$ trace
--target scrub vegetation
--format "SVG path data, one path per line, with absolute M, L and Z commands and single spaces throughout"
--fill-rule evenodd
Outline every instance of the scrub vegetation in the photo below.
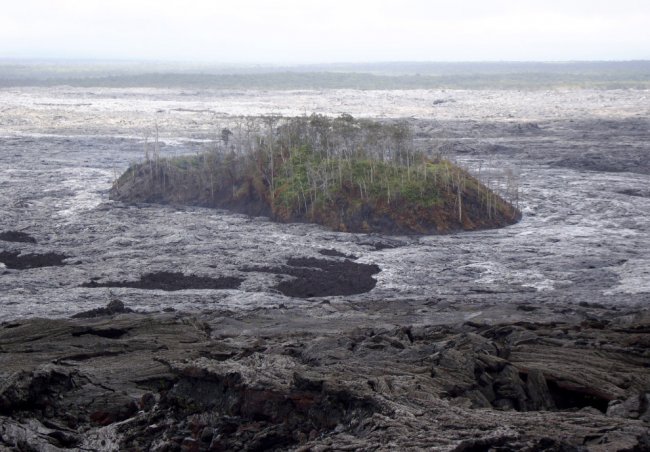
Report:
M 167 159 L 160 159 L 157 142 L 145 146 L 145 161 L 132 166 L 114 183 L 112 198 L 127 201 L 189 204 L 223 208 L 252 215 L 264 215 L 281 222 L 314 222 L 338 231 L 400 233 L 441 233 L 504 226 L 519 220 L 516 189 L 511 188 L 509 200 L 504 199 L 465 170 L 440 156 L 428 155 L 416 147 L 410 127 L 404 122 L 382 122 L 356 119 L 348 115 L 332 118 L 319 115 L 285 118 L 275 116 L 242 118 L 233 129 L 222 129 L 218 145 L 206 152 Z

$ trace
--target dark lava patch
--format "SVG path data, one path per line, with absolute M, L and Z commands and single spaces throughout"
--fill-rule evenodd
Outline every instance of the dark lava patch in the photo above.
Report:
M 326 256 L 333 257 L 343 257 L 349 259 L 354 260 L 358 259 L 358 257 L 350 254 L 346 254 L 341 252 L 334 249 L 321 249 L 323 250 L 319 250 L 319 254 Z
M 380 251 L 386 249 L 392 249 L 404 246 L 407 244 L 398 240 L 394 240 L 386 238 L 381 238 L 369 237 L 364 240 L 357 243 L 360 245 L 363 245 L 373 247 L 376 251 Z
M 638 189 L 625 189 L 617 191 L 617 193 L 636 197 L 644 197 L 649 198 L 650 196 L 650 190 L 643 191 Z
M 120 287 L 153 290 L 175 291 L 179 290 L 196 289 L 206 290 L 209 289 L 237 289 L 243 280 L 235 277 L 224 277 L 216 278 L 204 277 L 193 275 L 185 275 L 179 272 L 159 272 L 155 273 L 149 273 L 142 276 L 139 281 L 111 281 L 103 283 L 98 283 L 94 281 L 82 284 L 82 287 Z
M 4 263 L 7 268 L 19 270 L 52 266 L 61 266 L 65 265 L 63 260 L 69 257 L 65 255 L 51 252 L 40 254 L 21 254 L 17 251 L 0 251 L 0 262 Z
M 11 242 L 28 243 L 37 243 L 33 237 L 26 233 L 18 231 L 5 231 L 0 233 L 0 240 L 5 241 Z
M 277 267 L 255 267 L 242 269 L 242 271 L 282 274 L 293 276 L 295 280 L 283 281 L 273 288 L 287 296 L 302 298 L 351 295 L 368 292 L 376 286 L 376 280 L 371 276 L 381 271 L 377 265 L 355 263 L 350 260 L 336 261 L 312 258 L 292 258 L 287 261 L 287 266 Z
M 72 318 L 92 318 L 117 314 L 126 313 L 130 313 L 134 311 L 129 308 L 125 307 L 124 303 L 119 300 L 112 300 L 106 307 L 102 308 L 98 308 L 78 313 L 72 316 Z
M 550 163 L 551 166 L 568 168 L 583 171 L 611 172 L 615 173 L 620 172 L 632 172 L 642 174 L 646 174 L 650 173 L 650 165 L 644 156 L 624 154 L 626 155 L 610 155 L 593 152 L 593 153 L 588 152 L 584 154 L 564 157 Z
M 83 327 L 76 330 L 70 334 L 74 337 L 79 337 L 85 335 L 90 335 L 107 338 L 108 339 L 118 339 L 122 337 L 128 333 L 128 329 L 114 328 L 103 328 Z

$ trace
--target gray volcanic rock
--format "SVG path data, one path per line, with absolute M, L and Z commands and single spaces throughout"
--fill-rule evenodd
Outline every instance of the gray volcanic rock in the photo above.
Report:
M 253 312 L 230 319 L 216 313 L 198 318 L 184 314 L 135 315 L 129 313 L 94 319 L 50 320 L 37 319 L 0 325 L 0 446 L 49 450 L 379 450 L 432 449 L 447 451 L 490 450 L 514 451 L 571 450 L 642 450 L 650 430 L 646 395 L 650 390 L 650 355 L 645 347 L 634 346 L 648 339 L 650 317 L 622 311 L 607 322 L 546 322 L 542 315 L 533 321 L 363 328 L 347 327 L 286 331 L 267 321 L 273 310 Z M 294 311 L 293 320 L 308 326 L 310 318 Z M 246 333 L 241 325 L 256 325 Z
M 523 221 L 503 229 L 445 236 L 401 237 L 336 233 L 308 224 L 283 224 L 197 207 L 127 205 L 107 200 L 113 179 L 131 163 L 143 160 L 143 136 L 153 117 L 132 108 L 135 103 L 156 113 L 161 100 L 185 109 L 196 103 L 207 108 L 228 99 L 238 105 L 253 94 L 198 93 L 190 98 L 170 92 L 98 92 L 54 90 L 65 101 L 58 108 L 44 107 L 53 91 L 4 92 L 7 107 L 0 116 L 3 139 L 0 145 L 0 199 L 0 231 L 27 231 L 40 243 L 0 242 L 0 252 L 22 255 L 57 253 L 68 256 L 63 265 L 14 270 L 0 263 L 1 321 L 33 316 L 65 316 L 102 307 L 115 296 L 137 311 L 173 309 L 196 312 L 227 306 L 234 310 L 297 305 L 302 299 L 284 295 L 280 289 L 293 277 L 284 273 L 242 272 L 247 267 L 279 269 L 290 259 L 324 258 L 320 251 L 330 249 L 358 257 L 356 262 L 381 268 L 361 293 L 320 292 L 325 295 L 301 301 L 306 308 L 321 300 L 351 309 L 360 302 L 380 306 L 381 315 L 393 315 L 387 301 L 404 300 L 420 304 L 416 317 L 437 321 L 431 305 L 463 299 L 478 309 L 481 304 L 527 305 L 531 302 L 570 316 L 580 302 L 612 307 L 636 305 L 643 308 L 650 292 L 650 199 L 646 196 L 650 182 L 646 166 L 635 164 L 648 155 L 647 104 L 631 92 L 492 92 L 487 99 L 483 93 L 457 92 L 458 102 L 439 105 L 433 118 L 416 105 L 430 106 L 442 93 L 391 93 L 390 102 L 375 93 L 349 92 L 332 104 L 323 103 L 324 112 L 334 114 L 344 107 L 357 116 L 360 108 L 371 116 L 383 114 L 376 105 L 412 103 L 413 119 L 409 119 L 421 146 L 433 155 L 444 152 L 497 189 L 507 189 L 509 181 L 517 185 Z M 171 109 L 158 117 L 161 134 L 161 156 L 193 154 L 211 146 L 215 114 L 184 113 Z M 194 290 L 191 283 L 174 292 L 136 288 L 139 275 L 177 273 L 200 278 L 240 278 L 241 286 L 231 289 Z M 629 172 L 584 171 L 580 165 L 555 165 L 562 159 L 591 159 L 597 155 L 621 163 Z M 267 93 L 275 103 L 287 104 L 318 96 L 331 100 L 331 93 L 285 93 L 280 97 Z M 131 287 L 82 287 L 92 281 L 98 286 L 126 283 Z M 237 118 L 217 115 L 225 127 Z M 89 95 L 94 105 L 73 106 Z M 613 107 L 602 111 L 603 95 Z M 400 115 L 402 110 L 390 108 L 386 116 Z M 301 294 L 313 293 L 308 282 Z
M 649 451 L 648 423 L 648 316 L 650 256 L 650 104 L 638 90 L 474 91 L 354 91 L 239 92 L 51 87 L 2 90 L 0 120 L 0 231 L 28 231 L 39 243 L 0 241 L 0 250 L 15 256 L 54 253 L 76 256 L 63 265 L 0 271 L 0 450 L 155 450 L 256 449 L 350 450 Z M 212 146 L 217 126 L 233 128 L 242 114 L 301 114 L 305 111 L 371 117 L 409 117 L 424 150 L 452 157 L 500 190 L 515 182 L 524 219 L 516 225 L 498 230 L 434 237 L 398 237 L 335 233 L 307 224 L 281 224 L 202 208 L 131 206 L 107 200 L 111 183 L 130 163 L 143 160 L 143 141 L 159 124 L 161 156 L 192 154 Z M 244 272 L 247 267 L 284 270 L 290 258 L 344 260 L 340 254 L 359 257 L 355 262 L 380 268 L 369 292 L 302 299 L 277 293 L 279 284 L 299 278 L 286 273 Z M 243 278 L 239 289 L 163 291 L 131 287 L 79 287 L 86 282 L 133 282 L 140 274 L 172 272 L 204 278 Z M 55 319 L 90 311 L 88 319 Z M 455 99 L 432 107 L 436 98 Z M 126 304 L 106 307 L 116 297 Z

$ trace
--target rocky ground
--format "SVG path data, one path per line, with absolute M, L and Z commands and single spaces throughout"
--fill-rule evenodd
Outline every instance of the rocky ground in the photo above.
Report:
M 154 90 L 26 89 L 0 89 L 0 381 L 0 450 L 207 450 L 249 449 L 505 451 L 648 450 L 650 251 L 649 109 L 645 91 L 492 92 L 488 91 L 194 93 Z M 143 137 L 159 123 L 164 156 L 192 152 L 207 146 L 223 124 L 237 126 L 234 114 L 306 112 L 411 118 L 422 145 L 456 159 L 498 186 L 513 177 L 519 182 L 523 220 L 508 228 L 447 236 L 388 236 L 336 233 L 309 224 L 283 224 L 201 208 L 121 204 L 107 200 L 111 182 L 130 162 L 142 158 Z
M 467 322 L 419 323 L 417 303 L 356 304 L 355 309 L 368 315 L 355 326 L 334 315 L 340 308 L 324 302 L 311 309 L 261 309 L 249 314 L 218 310 L 207 315 L 129 313 L 118 300 L 101 312 L 90 312 L 81 319 L 38 319 L 5 323 L 0 329 L 1 386 L 0 391 L 0 450 L 241 450 L 296 450 L 603 451 L 642 451 L 650 449 L 650 315 L 646 312 L 585 305 L 559 316 L 543 305 L 518 304 L 519 322 L 500 322 L 487 319 L 501 312 L 488 312 Z M 443 316 L 473 309 L 467 303 L 431 300 Z M 381 321 L 369 313 L 383 310 Z

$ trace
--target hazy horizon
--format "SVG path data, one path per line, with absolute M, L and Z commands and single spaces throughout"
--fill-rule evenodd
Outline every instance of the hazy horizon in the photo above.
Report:
M 4 56 L 0 55 L 0 63 L 51 64 L 103 64 L 126 65 L 148 64 L 170 66 L 254 67 L 289 68 L 329 66 L 396 65 L 406 64 L 441 65 L 485 64 L 490 65 L 528 64 L 563 65 L 577 63 L 621 63 L 650 62 L 650 56 L 646 58 L 614 59 L 602 59 L 526 60 L 487 59 L 479 60 L 374 60 L 340 60 L 309 62 L 256 61 L 236 62 L 202 59 L 189 60 L 175 59 L 118 58 L 92 57 L 67 58 L 63 57 L 42 57 Z
M 633 61 L 650 59 L 650 33 L 646 30 L 650 19 L 650 4 L 640 0 L 621 0 L 615 3 L 600 0 L 567 2 L 551 0 L 545 2 L 498 0 L 488 3 L 477 0 L 431 2 L 420 0 L 401 1 L 385 0 L 346 2 L 342 0 L 315 1 L 279 0 L 271 3 L 258 0 L 242 0 L 236 3 L 212 2 L 205 0 L 180 1 L 74 0 L 25 0 L 4 5 L 0 22 L 0 59 L 222 64 L 227 65 L 294 65 L 399 62 L 515 62 Z

